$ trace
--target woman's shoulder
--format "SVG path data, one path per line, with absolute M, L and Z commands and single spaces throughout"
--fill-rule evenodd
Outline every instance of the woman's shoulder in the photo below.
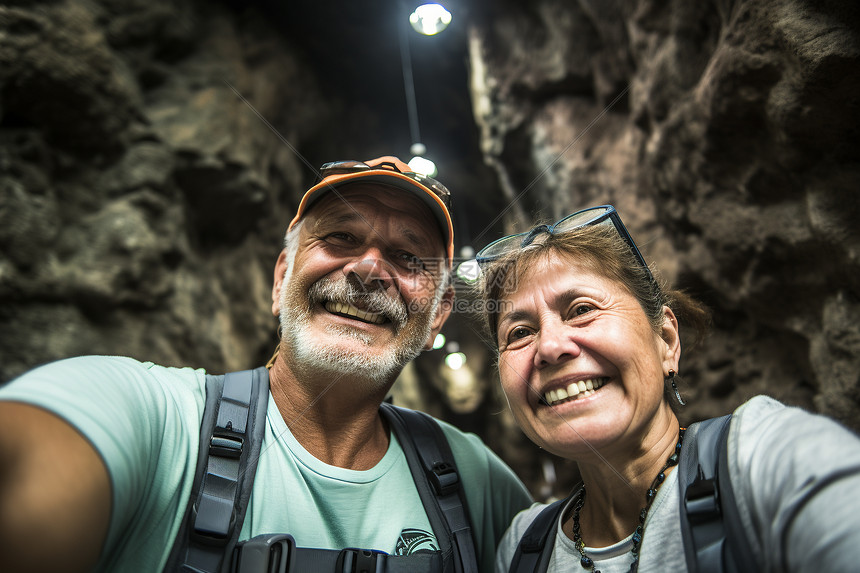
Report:
M 751 398 L 739 406 L 733 413 L 735 417 L 751 417 L 783 411 L 790 407 L 777 400 L 767 395 L 758 395 Z
M 508 530 L 505 534 L 505 538 L 516 546 L 521 538 L 525 535 L 534 522 L 540 518 L 539 528 L 542 532 L 548 526 L 552 532 L 558 528 L 559 518 L 571 501 L 571 497 L 549 503 L 545 503 L 535 502 L 529 507 L 521 511 L 514 517 Z
M 794 406 L 788 406 L 766 396 L 757 396 L 738 408 L 734 413 L 728 439 L 729 465 L 733 487 L 742 494 L 740 502 L 743 506 L 745 497 L 749 504 L 747 510 L 766 516 L 765 521 L 772 520 L 780 505 L 814 483 L 827 481 L 830 476 L 840 475 L 849 467 L 860 467 L 860 439 L 855 433 L 832 418 Z
M 529 507 L 519 512 L 513 519 L 509 527 L 500 541 L 497 550 L 495 572 L 507 572 L 520 541 L 528 529 L 534 521 L 550 504 L 535 502 Z
M 834 432 L 840 434 L 857 437 L 852 431 L 830 417 L 796 406 L 787 405 L 771 397 L 764 395 L 759 395 L 750 399 L 736 409 L 733 414 L 732 425 L 734 436 L 744 436 L 752 433 L 763 438 L 774 438 L 784 443 L 787 437 L 798 434 L 807 434 L 811 431 L 815 430 L 826 433 Z M 815 440 L 820 440 L 823 436 L 813 436 Z
M 519 533 L 518 538 L 521 537 L 536 518 L 540 514 L 552 504 L 548 503 L 535 502 L 529 507 L 519 512 L 514 518 L 511 524 L 511 530 L 517 530 Z
M 744 404 L 735 411 L 730 429 L 728 447 L 730 480 L 740 516 L 754 549 L 764 562 L 773 564 L 797 557 L 786 558 L 786 552 L 797 543 L 788 543 L 785 533 L 805 506 L 804 518 L 809 525 L 800 528 L 806 536 L 818 540 L 834 531 L 834 523 L 827 521 L 831 516 L 839 523 L 838 512 L 842 510 L 850 496 L 839 493 L 837 488 L 828 488 L 834 492 L 831 496 L 816 496 L 830 483 L 848 484 L 853 488 L 860 473 L 860 438 L 852 431 L 831 418 L 794 406 L 788 406 L 766 396 L 757 396 Z M 802 554 L 822 549 L 814 544 L 798 552 Z M 822 528 L 814 526 L 812 517 L 829 524 Z M 840 536 L 846 528 L 836 525 Z M 823 558 L 818 552 L 815 558 Z

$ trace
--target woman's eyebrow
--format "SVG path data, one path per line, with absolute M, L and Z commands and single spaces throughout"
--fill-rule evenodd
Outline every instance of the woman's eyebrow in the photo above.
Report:
M 500 319 L 498 323 L 499 326 L 506 322 L 514 322 L 525 319 L 530 317 L 530 313 L 524 310 L 515 310 L 503 315 Z

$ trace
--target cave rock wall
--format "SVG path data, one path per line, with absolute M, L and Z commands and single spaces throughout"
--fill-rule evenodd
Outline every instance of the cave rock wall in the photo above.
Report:
M 299 146 L 319 124 L 325 104 L 307 67 L 260 14 L 217 3 L 121 0 L 95 1 L 6 2 L 0 9 L 0 325 L 0 382 L 45 361 L 81 354 L 121 354 L 171 365 L 204 366 L 215 372 L 259 365 L 274 347 L 275 321 L 270 312 L 271 270 L 307 169 L 284 142 Z
M 505 199 L 519 202 L 508 219 L 509 228 L 523 231 L 536 216 L 554 220 L 579 208 L 605 203 L 615 204 L 645 254 L 669 280 L 706 302 L 714 312 L 714 331 L 698 354 L 684 354 L 680 369 L 691 404 L 684 415 L 691 420 L 724 413 L 760 392 L 827 414 L 860 429 L 860 151 L 858 131 L 860 119 L 860 20 L 857 3 L 790 0 L 671 2 L 536 0 L 535 2 L 479 2 L 469 37 L 472 100 L 485 161 L 496 169 Z

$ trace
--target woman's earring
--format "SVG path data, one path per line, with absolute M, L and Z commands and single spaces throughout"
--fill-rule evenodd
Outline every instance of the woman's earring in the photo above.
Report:
M 676 373 L 674 370 L 670 369 L 668 373 L 668 380 L 674 392 L 676 398 L 678 402 L 682 407 L 686 405 L 679 392 L 675 378 Z

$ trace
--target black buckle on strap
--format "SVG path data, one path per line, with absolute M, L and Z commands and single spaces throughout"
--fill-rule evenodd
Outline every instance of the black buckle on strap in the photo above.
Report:
M 220 433 L 216 431 L 210 439 L 210 445 L 209 449 L 210 455 L 238 459 L 241 455 L 245 441 L 241 438 L 229 435 L 225 433 Z
M 714 479 L 698 479 L 687 488 L 684 501 L 689 521 L 694 524 L 707 522 L 719 517 L 721 514 L 719 499 L 719 492 L 717 484 Z
M 459 479 L 456 469 L 453 465 L 445 462 L 437 462 L 432 469 L 432 473 L 428 474 L 431 482 L 439 495 L 448 495 L 456 492 L 458 487 Z
M 346 548 L 341 551 L 336 564 L 335 573 L 384 573 L 385 569 L 385 560 L 388 556 L 385 552 L 374 550 L 351 548 Z
M 284 534 L 265 534 L 259 535 L 244 542 L 238 546 L 236 564 L 233 570 L 243 573 L 286 573 L 289 569 L 289 563 L 296 549 L 294 538 L 290 535 Z

